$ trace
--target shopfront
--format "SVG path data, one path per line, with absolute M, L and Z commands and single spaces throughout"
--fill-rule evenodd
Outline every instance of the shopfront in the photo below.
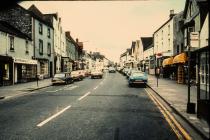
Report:
M 42 78 L 46 78 L 50 77 L 49 64 L 49 63 L 48 59 L 39 59 L 38 62 L 38 70 L 37 68 L 38 72 L 37 70 L 39 76 L 40 75 L 44 77 Z
M 37 62 L 36 60 L 24 59 L 17 58 L 13 58 L 14 64 L 14 83 L 22 83 L 36 80 L 36 75 L 37 71 L 36 73 Z
M 173 63 L 176 68 L 177 74 L 177 83 L 180 84 L 184 84 L 185 82 L 185 73 L 186 73 L 188 72 L 184 70 L 186 70 L 185 68 L 187 64 L 186 65 L 187 60 L 187 56 L 186 53 L 182 53 L 177 55 L 176 55 L 173 60 Z
M 168 57 L 170 58 L 165 58 L 162 62 L 162 67 L 160 67 L 160 70 L 162 74 L 163 78 L 169 78 L 173 80 L 175 79 L 176 75 L 175 66 L 174 68 L 173 61 L 173 57 Z
M 71 62 L 69 57 L 62 57 L 61 66 L 61 71 L 64 72 L 71 72 L 72 70 L 72 64 L 73 66 L 72 60 Z
M 210 115 L 210 109 L 209 111 L 210 102 L 209 95 L 210 97 L 209 90 L 209 54 L 208 47 L 205 47 L 207 48 L 201 50 L 198 52 L 197 53 L 197 63 L 198 61 L 197 70 L 197 90 L 198 96 L 197 94 L 198 99 L 197 112 L 198 117 L 200 118 L 204 118 L 209 121 Z
M 0 56 L 0 86 L 10 85 L 13 84 L 13 61 L 12 57 L 6 56 Z

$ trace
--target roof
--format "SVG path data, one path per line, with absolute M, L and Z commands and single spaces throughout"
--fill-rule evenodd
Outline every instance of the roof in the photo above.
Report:
M 53 26 L 51 22 L 49 22 L 49 19 L 46 19 L 40 10 L 34 5 L 32 5 L 32 6 L 28 8 L 28 10 L 34 18 L 35 18 L 39 20 L 45 24 L 53 28 Z
M 193 19 L 199 14 L 201 14 L 201 24 L 202 25 L 204 21 L 204 19 L 202 19 L 202 18 L 206 17 L 206 16 L 208 12 L 208 6 L 209 0 L 186 0 L 185 5 L 185 6 L 183 14 L 183 18 L 185 19 L 185 23 L 186 25 L 190 23 L 190 22 L 195 20 Z M 190 2 L 194 3 L 194 4 L 196 7 L 197 12 L 196 10 L 194 13 L 190 18 L 186 19 L 187 17 L 187 13 L 188 7 L 190 3 Z
M 4 21 L 0 21 L 0 31 L 2 31 L 6 33 L 10 33 L 9 34 L 17 36 L 24 39 L 28 39 L 31 40 L 31 38 L 25 34 L 23 33 L 19 30 L 14 27 L 8 23 Z
M 70 32 L 65 32 L 66 38 L 71 41 L 74 45 L 78 47 L 78 45 L 71 35 L 70 36 Z
M 151 48 L 152 45 L 151 45 L 153 42 L 153 37 L 141 37 L 141 41 L 143 46 L 143 49 L 144 51 L 150 48 Z

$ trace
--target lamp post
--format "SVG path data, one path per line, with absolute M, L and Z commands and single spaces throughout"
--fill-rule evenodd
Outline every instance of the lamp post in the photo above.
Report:
M 187 108 L 187 113 L 189 113 L 194 114 L 195 112 L 195 103 L 191 103 L 190 99 L 191 93 L 190 89 L 191 85 L 191 79 L 190 75 L 191 67 L 190 68 L 191 62 L 190 63 L 191 59 L 191 45 L 190 41 L 191 37 L 187 40 L 189 40 L 188 43 L 188 51 L 187 49 L 188 53 L 188 93 Z M 188 34 L 188 38 L 190 35 L 190 31 Z

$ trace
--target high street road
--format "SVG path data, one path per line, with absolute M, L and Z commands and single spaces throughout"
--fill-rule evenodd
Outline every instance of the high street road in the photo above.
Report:
M 126 78 L 118 73 L 105 73 L 103 79 L 93 79 L 87 78 L 82 81 L 67 85 L 53 86 L 34 91 L 30 94 L 18 97 L 0 101 L 0 140 L 20 139 L 22 140 L 27 139 L 58 140 L 56 139 L 83 140 L 151 140 L 174 140 L 179 138 L 157 106 L 151 99 L 144 87 L 138 88 L 128 86 Z

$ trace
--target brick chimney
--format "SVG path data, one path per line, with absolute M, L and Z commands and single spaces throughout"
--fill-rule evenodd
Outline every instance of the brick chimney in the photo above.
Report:
M 76 37 L 76 43 L 80 42 L 79 41 L 78 37 L 77 39 Z
M 70 36 L 70 31 L 67 31 L 65 32 L 66 36 Z

